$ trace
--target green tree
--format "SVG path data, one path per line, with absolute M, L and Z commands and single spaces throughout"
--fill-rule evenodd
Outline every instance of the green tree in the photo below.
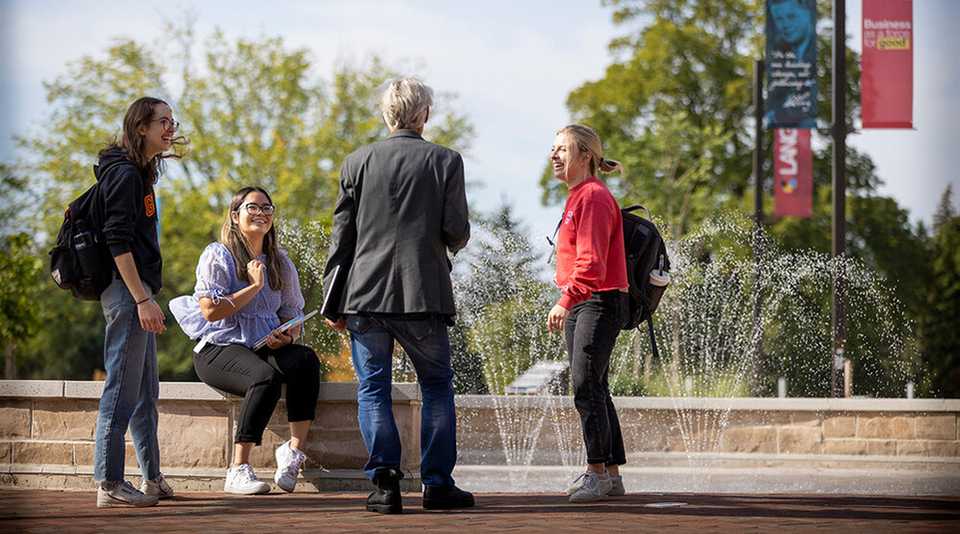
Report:
M 763 1 L 759 0 L 606 0 L 605 5 L 613 9 L 613 21 L 627 32 L 609 43 L 614 59 L 601 79 L 585 83 L 569 94 L 567 104 L 572 120 L 593 126 L 603 139 L 607 155 L 625 162 L 626 172 L 606 181 L 623 205 L 641 203 L 664 223 L 667 236 L 678 239 L 701 227 L 701 223 L 724 211 L 752 212 L 752 152 L 754 145 L 752 111 L 753 62 L 763 49 Z M 915 266 L 926 263 L 923 232 L 911 227 L 906 212 L 892 199 L 875 196 L 880 181 L 869 157 L 849 147 L 846 163 L 848 182 L 848 253 L 882 274 L 895 288 L 895 294 L 914 318 L 921 304 Z M 783 244 L 786 252 L 807 249 L 830 252 L 830 174 L 832 145 L 830 138 L 831 34 L 828 5 L 821 4 L 817 57 L 819 141 L 814 155 L 815 211 L 811 219 L 769 219 L 771 233 Z M 851 131 L 859 112 L 859 55 L 847 48 L 846 123 Z M 546 168 L 541 181 L 544 203 L 556 202 L 563 194 Z M 858 385 L 871 394 L 879 391 L 878 379 L 855 364 Z M 797 368 L 820 369 L 822 355 L 797 346 L 796 353 L 812 360 Z M 829 293 L 817 293 L 807 307 L 811 312 L 829 310 Z M 877 340 L 882 334 L 876 325 L 863 325 L 867 330 L 858 333 L 854 324 L 851 331 L 858 339 Z M 892 366 L 901 358 L 912 360 L 915 354 L 891 354 L 886 361 Z M 771 210 L 772 183 L 766 182 L 766 214 Z M 750 253 L 734 242 L 712 245 L 738 249 L 740 254 Z M 772 147 L 771 131 L 765 131 L 763 146 Z M 775 376 L 768 376 L 761 389 L 773 387 Z M 713 252 L 707 249 L 700 259 L 707 262 Z M 783 329 L 772 324 L 768 337 Z M 769 175 L 771 163 L 768 156 L 764 175 Z M 882 393 L 893 392 L 887 384 Z
M 41 310 L 37 307 L 36 300 L 44 277 L 43 266 L 30 233 L 22 231 L 15 222 L 25 211 L 29 203 L 30 192 L 26 190 L 26 181 L 15 176 L 7 166 L 0 164 L 0 339 L 4 360 L 4 377 L 10 380 L 17 377 L 16 355 L 23 350 L 23 346 L 36 332 L 41 324 Z
M 26 154 L 30 189 L 40 191 L 46 217 L 36 222 L 35 234 L 49 236 L 57 226 L 64 206 L 94 181 L 90 170 L 97 152 L 116 134 L 126 108 L 135 98 L 147 94 L 167 98 L 191 143 L 185 158 L 171 161 L 157 188 L 161 225 L 161 244 L 164 255 L 164 289 L 159 298 L 164 309 L 170 297 L 193 292 L 195 264 L 204 246 L 217 238 L 224 211 L 234 190 L 251 183 L 268 188 L 279 208 L 278 219 L 294 228 L 308 228 L 313 224 L 328 225 L 336 193 L 339 162 L 353 149 L 386 135 L 373 101 L 383 83 L 397 73 L 375 58 L 363 65 L 337 67 L 328 81 L 317 77 L 308 49 L 291 49 L 278 37 L 229 40 L 219 31 L 206 38 L 201 57 L 195 53 L 198 42 L 190 28 L 171 32 L 175 52 L 129 40 L 118 40 L 101 56 L 89 56 L 67 66 L 65 73 L 46 85 L 50 114 L 45 131 L 18 139 Z M 87 378 L 99 366 L 103 324 L 97 306 L 81 304 L 48 286 L 40 299 L 44 308 L 57 311 L 56 323 L 70 330 L 70 347 L 62 347 L 60 327 L 45 327 L 32 345 L 32 359 L 44 362 L 44 354 L 63 354 L 61 369 L 35 366 L 34 374 Z M 452 96 L 440 96 L 424 137 L 464 151 L 468 148 L 473 128 L 464 116 L 448 111 Z M 162 378 L 192 377 L 191 342 L 183 336 L 168 313 L 168 332 L 157 339 Z M 304 288 L 308 306 L 319 307 L 320 285 L 305 279 Z M 318 336 L 318 340 L 332 346 L 314 347 L 320 352 L 337 352 L 336 336 Z M 298 239 L 297 233 L 288 233 L 285 239 Z
M 932 272 L 925 296 L 925 311 L 921 317 L 921 352 L 928 369 L 928 374 L 924 382 L 925 389 L 942 396 L 954 398 L 960 397 L 960 333 L 956 327 L 960 322 L 960 219 L 953 205 L 952 187 L 948 186 L 943 195 L 934 219 L 934 235 L 932 241 L 933 255 Z

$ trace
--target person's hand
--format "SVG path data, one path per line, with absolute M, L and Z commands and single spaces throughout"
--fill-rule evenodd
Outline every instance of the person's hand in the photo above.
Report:
M 558 304 L 555 304 L 549 313 L 547 320 L 547 327 L 549 332 L 560 331 L 563 329 L 564 322 L 569 314 L 569 310 Z
M 345 332 L 345 320 L 341 318 L 334 322 L 329 319 L 325 319 L 325 324 L 329 327 L 339 332 Z
M 159 334 L 165 331 L 165 316 L 160 306 L 151 298 L 136 306 L 141 327 L 146 331 Z
M 287 330 L 287 331 L 294 340 L 299 338 L 302 330 L 302 323 L 294 326 Z
M 289 331 L 285 332 L 272 331 L 268 337 L 266 343 L 267 346 L 272 349 L 277 349 L 292 343 L 294 338 L 289 333 Z
M 247 263 L 247 271 L 250 283 L 258 289 L 262 289 L 265 283 L 266 267 L 259 259 L 254 259 Z

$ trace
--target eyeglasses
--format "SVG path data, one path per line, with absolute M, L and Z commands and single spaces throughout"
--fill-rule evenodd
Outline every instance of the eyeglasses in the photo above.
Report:
M 157 119 L 153 119 L 149 122 L 160 122 L 161 128 L 165 131 L 171 130 L 176 131 L 180 128 L 180 124 L 178 121 L 165 117 Z
M 270 204 L 266 204 L 262 205 L 250 202 L 242 206 L 250 215 L 258 215 L 262 213 L 263 215 L 272 216 L 275 211 L 275 206 Z

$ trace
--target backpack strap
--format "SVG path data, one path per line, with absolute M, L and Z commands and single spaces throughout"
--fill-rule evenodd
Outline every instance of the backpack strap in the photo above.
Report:
M 625 213 L 630 213 L 637 210 L 641 210 L 646 211 L 649 215 L 649 210 L 643 206 L 638 204 L 629 207 L 623 208 L 621 208 L 621 211 Z

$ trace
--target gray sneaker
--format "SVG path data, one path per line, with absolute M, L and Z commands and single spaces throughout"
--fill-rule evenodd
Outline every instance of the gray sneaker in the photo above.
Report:
M 158 497 L 155 495 L 146 495 L 138 490 L 131 484 L 127 481 L 103 481 L 98 485 L 97 496 L 97 508 L 114 507 L 142 507 L 155 506 L 158 502 Z
M 568 486 L 565 491 L 568 496 L 572 495 L 582 487 L 585 477 L 588 475 L 589 471 L 585 471 L 576 477 Z
M 601 475 L 591 472 L 587 472 L 582 475 L 582 482 L 580 486 L 569 498 L 569 502 L 576 503 L 594 502 L 604 499 L 611 490 L 611 481 L 609 476 L 605 475 Z
M 169 499 L 174 497 L 174 491 L 170 485 L 166 481 L 163 474 L 161 472 L 155 480 L 144 480 L 141 485 L 140 491 L 146 495 L 156 496 L 160 499 Z
M 615 476 L 609 476 L 611 483 L 611 488 L 607 495 L 610 496 L 623 496 L 626 494 L 624 485 L 623 484 L 623 480 L 621 475 Z

